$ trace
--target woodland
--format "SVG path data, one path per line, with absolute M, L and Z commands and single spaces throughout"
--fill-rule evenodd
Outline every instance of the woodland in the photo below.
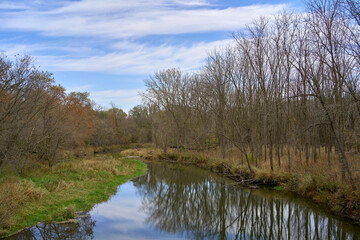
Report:
M 165 150 L 169 147 L 200 150 L 218 147 L 222 158 L 231 161 L 230 153 L 234 147 L 240 154 L 241 162 L 246 164 L 250 172 L 254 172 L 253 167 L 268 165 L 272 171 L 277 168 L 285 168 L 289 171 L 307 166 L 316 166 L 319 161 L 328 166 L 322 166 L 324 175 L 330 169 L 336 169 L 336 174 L 356 191 L 359 181 L 359 134 L 360 94 L 359 89 L 360 65 L 360 3 L 356 1 L 315 0 L 308 2 L 308 11 L 305 15 L 285 11 L 271 18 L 262 17 L 244 30 L 233 34 L 233 43 L 220 49 L 214 50 L 200 71 L 195 73 L 185 73 L 178 69 L 169 69 L 157 72 L 145 82 L 147 89 L 143 96 L 145 104 L 144 110 L 150 120 L 152 141 Z
M 0 174 L 10 169 L 21 175 L 42 163 L 50 169 L 70 155 L 80 156 L 84 153 L 80 149 L 91 149 L 96 153 L 114 145 L 134 143 L 139 144 L 150 143 L 163 151 L 191 152 L 208 155 L 228 164 L 242 167 L 252 175 L 261 170 L 271 174 L 277 172 L 286 172 L 308 184 L 320 184 L 329 192 L 336 192 L 341 185 L 345 190 L 341 193 L 353 196 L 349 201 L 355 209 L 360 208 L 359 186 L 360 179 L 360 3 L 355 0 L 312 0 L 307 3 L 307 12 L 303 13 L 284 11 L 272 17 L 261 17 L 242 30 L 234 33 L 232 43 L 212 50 L 200 70 L 189 72 L 174 68 L 161 70 L 151 75 L 145 82 L 146 90 L 142 93 L 143 103 L 130 110 L 128 114 L 114 105 L 107 110 L 97 106 L 86 92 L 66 92 L 62 86 L 56 84 L 52 74 L 35 66 L 31 56 L 18 55 L 14 58 L 0 54 Z M 325 190 L 319 186 L 318 191 Z

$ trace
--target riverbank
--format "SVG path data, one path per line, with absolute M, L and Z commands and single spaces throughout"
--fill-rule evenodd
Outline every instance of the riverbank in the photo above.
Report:
M 31 226 L 43 221 L 63 221 L 69 219 L 74 218 L 76 211 L 89 211 L 95 204 L 106 200 L 116 192 L 118 186 L 132 178 L 144 174 L 147 166 L 140 160 L 124 158 L 119 153 L 113 154 L 103 154 L 85 158 L 77 158 L 62 162 L 50 168 L 40 164 L 25 172 L 21 176 L 12 172 L 4 172 L 0 178 L 0 236 L 5 236 L 13 233 L 23 228 Z
M 322 204 L 328 208 L 330 212 L 342 217 L 348 218 L 356 223 L 360 224 L 360 191 L 352 191 L 350 185 L 343 183 L 329 173 L 325 173 L 326 169 L 321 167 L 321 165 L 314 165 L 310 167 L 304 166 L 295 168 L 290 171 L 285 168 L 277 169 L 272 171 L 268 168 L 261 168 L 253 167 L 254 173 L 251 173 L 245 165 L 234 159 L 229 163 L 228 161 L 206 155 L 206 154 L 193 151 L 184 151 L 170 150 L 165 154 L 162 150 L 153 148 L 143 148 L 139 149 L 128 149 L 121 153 L 124 155 L 139 156 L 144 159 L 149 160 L 162 160 L 181 163 L 188 165 L 194 165 L 198 167 L 206 169 L 232 179 L 240 184 L 245 184 L 252 187 L 255 185 L 265 185 L 270 186 L 277 190 L 294 192 L 317 203 Z

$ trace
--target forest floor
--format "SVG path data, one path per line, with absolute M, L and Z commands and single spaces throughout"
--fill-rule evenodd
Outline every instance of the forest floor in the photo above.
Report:
M 352 191 L 350 184 L 346 181 L 342 181 L 335 161 L 330 168 L 328 165 L 327 160 L 319 158 L 316 162 L 308 165 L 298 160 L 293 161 L 291 170 L 287 169 L 285 158 L 281 168 L 276 166 L 272 172 L 267 163 L 259 163 L 257 168 L 252 161 L 253 174 L 248 169 L 246 163 L 241 163 L 239 157 L 233 156 L 231 160 L 223 159 L 215 151 L 206 151 L 200 152 L 188 150 L 189 151 L 179 151 L 175 149 L 168 149 L 166 154 L 160 149 L 146 147 L 148 148 L 129 149 L 120 153 L 125 156 L 138 156 L 147 160 L 161 160 L 174 162 L 201 167 L 230 178 L 239 183 L 253 187 L 257 185 L 265 185 L 273 187 L 276 190 L 294 192 L 317 203 L 325 205 L 330 212 L 339 216 L 351 219 L 354 222 L 360 224 L 360 190 Z M 358 188 L 360 187 L 360 177 L 355 174 L 355 181 Z M 358 159 L 354 159 L 358 164 Z
M 107 153 L 88 157 L 74 158 L 57 164 L 51 168 L 41 164 L 26 170 L 22 175 L 9 171 L 3 171 L 0 176 L 0 236 L 6 236 L 14 233 L 26 227 L 32 226 L 40 222 L 57 221 L 62 221 L 74 218 L 76 211 L 89 211 L 95 204 L 106 200 L 115 193 L 119 185 L 134 177 L 144 174 L 147 166 L 140 160 L 130 159 L 123 157 L 118 153 Z

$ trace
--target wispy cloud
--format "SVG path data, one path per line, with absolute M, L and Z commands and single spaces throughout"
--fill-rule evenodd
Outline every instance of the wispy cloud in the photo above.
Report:
M 195 33 L 194 32 L 235 30 L 242 27 L 251 22 L 254 17 L 265 15 L 273 14 L 287 6 L 283 4 L 271 5 L 256 5 L 243 7 L 215 8 L 206 1 L 188 1 L 184 0 L 172 1 L 161 0 L 157 1 L 142 0 L 124 1 L 83 0 L 76 2 L 64 2 L 62 7 L 57 8 L 50 10 L 44 10 L 24 9 L 19 15 L 19 12 L 6 12 L 0 16 L 1 23 L 0 28 L 4 29 L 34 31 L 38 31 L 45 35 L 60 36 L 92 36 L 112 38 L 140 37 L 149 35 L 166 34 Z
M 137 47 L 133 42 L 132 46 L 134 51 L 126 52 L 113 52 L 102 55 L 80 58 L 57 57 L 51 56 L 38 56 L 37 59 L 40 65 L 52 71 L 77 71 L 98 72 L 102 72 L 122 74 L 150 74 L 161 69 L 170 68 L 180 68 L 183 70 L 188 71 L 195 70 L 201 66 L 208 53 L 211 49 L 229 44 L 233 40 L 229 39 L 228 40 L 216 41 L 208 43 L 201 42 L 188 46 L 181 45 L 177 46 L 172 45 L 148 46 L 141 44 Z
M 84 85 L 73 85 L 67 88 L 66 93 L 75 92 L 88 92 L 90 95 L 90 99 L 94 100 L 98 106 L 107 108 L 110 107 L 110 103 L 114 103 L 118 107 L 122 109 L 127 112 L 136 105 L 141 103 L 141 98 L 139 93 L 143 92 L 146 89 L 126 89 L 128 90 L 120 89 L 116 89 L 101 91 L 96 91 L 96 86 L 91 84 Z
M 219 8 L 207 0 L 160 0 L 156 1 L 144 0 L 121 1 L 115 0 L 83 0 L 79 1 L 56 1 L 57 5 L 49 4 L 49 8 L 40 8 L 40 4 L 35 1 L 19 1 L 19 4 L 15 4 L 10 1 L 3 3 L 3 7 L 11 9 L 24 6 L 20 13 L 11 11 L 5 12 L 0 15 L 0 29 L 16 31 L 36 31 L 45 35 L 62 36 L 92 36 L 92 40 L 73 39 L 73 41 L 30 44 L 0 44 L 0 49 L 11 55 L 18 53 L 28 53 L 34 55 L 41 66 L 51 71 L 81 71 L 134 74 L 150 74 L 154 71 L 165 68 L 178 67 L 187 70 L 193 70 L 199 67 L 207 56 L 207 52 L 215 47 L 229 42 L 229 40 L 206 42 L 195 42 L 191 45 L 167 43 L 155 45 L 140 41 L 141 37 L 152 35 L 165 35 L 172 34 L 219 31 L 235 31 L 249 23 L 257 16 L 272 14 L 287 6 L 283 4 L 269 5 L 255 5 L 243 7 L 237 7 Z M 97 47 L 97 41 L 101 41 L 102 48 Z
M 95 54 L 103 53 L 103 51 L 100 51 L 95 48 L 80 43 L 74 42 L 68 45 L 61 45 L 57 43 L 48 43 L 44 44 L 38 43 L 34 44 L 14 43 L 0 43 L 0 52 L 5 52 L 8 56 L 12 56 L 18 54 L 30 54 L 34 56 L 40 56 L 43 54 L 56 55 L 53 53 L 58 52 L 56 53 L 62 52 L 64 56 L 73 56 L 82 57 L 91 56 Z
M 8 2 L 3 2 L 1 3 L 0 4 L 0 10 L 25 10 L 29 8 L 28 6 L 24 4 L 20 4 L 11 2 L 7 3 Z
M 68 93 L 73 92 L 87 92 L 91 90 L 91 89 L 95 87 L 95 85 L 87 84 L 85 85 L 73 85 L 67 88 L 66 90 Z
M 110 103 L 115 103 L 115 104 L 126 112 L 127 112 L 133 107 L 136 105 L 141 103 L 141 98 L 139 94 L 141 92 L 145 90 L 143 89 L 132 89 L 128 90 L 117 89 L 113 90 L 101 91 L 89 91 L 90 95 L 90 98 L 96 102 L 98 104 L 102 106 L 110 106 Z
M 31 54 L 43 69 L 54 72 L 59 71 L 109 73 L 121 76 L 127 75 L 140 76 L 148 75 L 156 71 L 167 68 L 180 68 L 186 71 L 193 71 L 199 69 L 211 50 L 229 44 L 232 39 L 224 39 L 224 32 L 231 32 L 236 31 L 251 23 L 254 18 L 275 14 L 282 9 L 291 6 L 287 4 L 268 4 L 237 7 L 233 5 L 224 6 L 216 5 L 221 1 L 213 0 L 80 0 L 75 1 L 63 0 L 56 1 L 36 0 L 1 0 L 0 7 L 0 33 L 11 33 L 8 37 L 0 39 L 0 51 L 10 56 L 17 54 Z M 78 81 L 74 78 L 66 81 L 68 91 L 89 91 L 91 98 L 101 105 L 108 106 L 110 102 L 114 102 L 126 110 L 141 102 L 138 93 L 142 89 L 131 89 L 130 84 L 126 86 L 127 90 L 119 89 L 114 89 L 107 91 L 94 91 L 102 83 L 94 81 L 90 85 L 83 81 Z M 205 34 L 223 32 L 222 37 L 202 38 L 198 41 L 192 34 L 197 33 Z M 114 80 L 117 84 L 123 80 L 120 76 L 119 79 L 106 81 L 109 85 Z M 179 34 L 187 37 L 187 41 L 183 43 Z M 111 86 L 102 86 L 102 89 L 111 89 Z

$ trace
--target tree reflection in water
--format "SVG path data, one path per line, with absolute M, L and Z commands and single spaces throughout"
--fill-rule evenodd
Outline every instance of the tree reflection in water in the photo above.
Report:
M 76 223 L 64 223 L 60 224 L 56 223 L 50 223 L 40 224 L 33 227 L 25 230 L 16 235 L 15 235 L 7 239 L 16 240 L 34 239 L 55 240 L 72 239 L 83 240 L 94 239 L 93 230 L 96 224 L 91 218 L 89 214 L 88 216 L 76 219 L 79 221 Z
M 138 188 L 138 192 L 142 198 L 142 209 L 147 215 L 146 223 L 155 227 L 161 232 L 181 234 L 185 237 L 194 239 L 359 239 L 359 228 L 338 220 L 311 206 L 303 200 L 272 191 L 266 190 L 245 190 L 224 179 L 216 177 L 208 172 L 193 168 L 177 168 L 173 165 L 159 164 L 150 164 L 148 173 L 144 176 L 133 180 L 134 185 Z
M 333 217 L 320 210 L 315 206 L 291 195 L 266 189 L 248 190 L 235 185 L 229 180 L 221 178 L 201 169 L 192 167 L 186 167 L 161 163 L 148 164 L 149 170 L 147 174 L 121 186 L 117 194 L 108 201 L 100 204 L 90 212 L 93 218 L 88 217 L 79 219 L 79 223 L 37 225 L 9 239 L 148 239 L 177 239 L 181 238 L 200 239 L 320 239 L 360 239 L 360 231 L 359 227 Z

